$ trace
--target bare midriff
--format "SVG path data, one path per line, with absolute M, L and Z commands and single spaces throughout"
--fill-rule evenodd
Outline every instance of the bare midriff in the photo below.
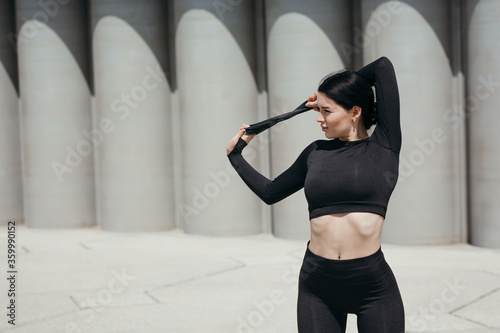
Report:
M 311 230 L 311 239 L 308 247 L 311 252 L 322 257 L 330 259 L 351 259 L 365 257 L 377 252 L 381 244 L 381 235 L 384 218 L 380 215 L 374 213 L 358 212 L 344 213 L 324 215 L 310 220 Z

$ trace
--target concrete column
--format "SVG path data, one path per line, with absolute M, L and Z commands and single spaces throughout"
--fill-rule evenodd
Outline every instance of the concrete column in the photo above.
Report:
M 255 7 L 256 41 L 255 49 L 256 53 L 256 79 L 258 90 L 258 120 L 269 118 L 267 75 L 266 33 L 265 0 L 254 0 Z M 261 132 L 258 139 L 260 151 L 259 155 L 261 171 L 267 176 L 271 175 L 270 150 L 270 131 Z M 273 233 L 272 216 L 272 206 L 262 203 L 261 208 L 262 232 L 269 234 Z
M 494 141 L 500 119 L 498 112 L 498 106 L 500 102 L 500 60 L 498 56 L 500 49 L 498 45 L 500 38 L 500 1 L 488 0 L 466 1 L 467 75 L 467 92 L 465 100 L 469 125 L 468 140 L 469 148 L 468 155 L 470 171 L 469 173 L 470 199 L 470 241 L 473 245 L 500 248 L 500 228 L 498 222 L 500 210 L 497 200 L 500 196 L 500 180 L 498 176 L 500 168 L 500 149 Z
M 97 120 L 96 129 L 102 136 L 98 149 L 98 219 L 103 228 L 107 230 L 138 231 L 165 230 L 175 227 L 173 183 L 170 90 L 165 74 L 168 61 L 168 28 L 166 2 L 161 0 L 136 1 L 132 0 L 93 0 L 91 6 L 93 61 Z
M 458 241 L 461 237 L 458 231 L 463 217 L 461 208 L 463 204 L 455 194 L 461 190 L 459 179 L 463 166 L 456 162 L 464 149 L 459 139 L 460 133 L 454 120 L 457 110 L 453 96 L 454 79 L 451 67 L 450 16 L 449 2 L 443 1 L 369 1 L 362 1 L 362 12 L 364 28 L 364 60 L 365 64 L 385 55 L 393 62 L 399 84 L 403 138 L 403 145 L 400 157 L 400 173 L 398 183 L 389 203 L 383 235 L 383 242 L 409 244 L 444 244 Z
M 28 227 L 80 227 L 93 225 L 95 221 L 94 177 L 93 166 L 93 146 L 85 134 L 91 130 L 90 95 L 87 79 L 89 65 L 88 56 L 86 9 L 83 1 L 72 1 L 65 4 L 42 2 L 27 0 L 18 0 L 16 5 L 18 32 L 17 38 L 23 135 L 25 207 L 25 216 Z
M 177 208 L 181 210 L 185 231 L 189 233 L 212 235 L 242 235 L 258 233 L 262 231 L 260 200 L 252 193 L 235 173 L 226 156 L 225 148 L 228 141 L 239 129 L 244 122 L 250 124 L 257 121 L 258 95 L 255 73 L 255 25 L 253 1 L 218 2 L 195 0 L 174 1 L 176 24 L 176 54 L 179 94 L 179 103 L 182 126 L 182 149 L 184 202 Z M 244 155 L 252 165 L 259 169 L 259 153 L 265 145 L 256 138 L 245 150 Z
M 351 42 L 350 8 L 349 1 L 338 1 L 316 0 L 307 2 L 296 0 L 270 0 L 266 4 L 267 49 L 269 102 L 271 116 L 292 110 L 315 92 L 321 79 L 329 73 L 352 65 L 353 46 Z M 326 139 L 316 120 L 318 114 L 312 110 L 271 128 L 271 156 L 272 178 L 276 177 L 293 163 L 303 149 L 316 139 Z M 308 209 L 303 190 L 296 193 L 273 206 L 274 233 L 277 237 L 307 239 L 310 234 Z
M 18 106 L 17 79 L 18 75 L 15 49 L 16 45 L 15 40 L 15 17 L 11 14 L 13 13 L 12 2 L 8 1 L 3 1 L 0 5 L 0 35 L 6 37 L 1 39 L 0 44 L 0 152 L 1 157 L 0 162 L 0 225 L 5 225 L 10 219 L 19 222 L 23 221 L 22 182 L 21 157 Z

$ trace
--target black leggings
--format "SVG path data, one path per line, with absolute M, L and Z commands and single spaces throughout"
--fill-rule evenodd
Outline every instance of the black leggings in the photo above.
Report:
M 404 332 L 404 309 L 397 282 L 380 249 L 370 256 L 355 259 L 337 260 L 324 258 L 313 253 L 307 247 L 299 277 L 299 288 L 297 314 L 299 333 L 306 333 L 345 332 L 346 327 L 347 313 L 357 314 L 357 324 L 359 332 L 368 333 L 384 332 L 391 333 L 397 333 Z

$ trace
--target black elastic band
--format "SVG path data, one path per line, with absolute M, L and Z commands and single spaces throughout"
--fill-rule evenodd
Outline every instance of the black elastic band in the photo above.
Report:
M 305 101 L 294 110 L 290 112 L 279 115 L 254 124 L 251 124 L 249 128 L 247 126 L 245 134 L 249 135 L 258 134 L 280 122 L 311 109 L 313 109 L 304 105 L 309 101 Z

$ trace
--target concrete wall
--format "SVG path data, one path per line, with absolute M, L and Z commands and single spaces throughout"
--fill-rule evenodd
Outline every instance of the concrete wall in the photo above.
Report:
M 227 142 L 244 122 L 252 123 L 257 121 L 258 95 L 256 78 L 255 25 L 254 16 L 255 8 L 252 2 L 246 0 L 228 12 L 221 11 L 210 2 L 190 1 L 174 1 L 175 29 L 175 43 L 181 124 L 182 162 L 183 202 L 180 206 L 183 226 L 186 232 L 210 235 L 240 235 L 260 233 L 262 229 L 259 199 L 245 189 L 245 185 L 237 179 L 224 153 Z M 258 154 L 250 149 L 244 153 L 251 159 L 253 164 L 259 164 Z
M 23 215 L 21 153 L 20 141 L 21 137 L 19 123 L 18 100 L 18 83 L 17 60 L 15 49 L 15 40 L 13 31 L 15 27 L 14 7 L 12 2 L 8 1 L 3 1 L 0 5 L 0 35 L 8 38 L 1 38 L 0 45 L 0 152 L 2 157 L 0 161 L 0 210 L 0 225 L 6 225 L 9 220 L 23 221 Z
M 266 2 L 267 60 L 269 107 L 271 116 L 291 111 L 314 93 L 321 79 L 328 73 L 342 69 L 351 63 L 351 57 L 340 49 L 341 41 L 351 41 L 349 2 L 321 0 L 307 1 L 271 0 Z M 270 131 L 272 178 L 277 176 L 291 165 L 303 149 L 312 141 L 324 138 L 316 121 L 317 113 L 309 112 L 273 127 Z M 305 239 L 309 237 L 309 223 L 307 205 L 303 189 L 284 200 L 275 204 L 273 208 L 274 233 L 279 237 Z
M 498 160 L 494 145 L 488 144 L 495 127 L 495 107 L 498 103 L 498 56 L 495 48 L 500 0 L 397 1 L 375 0 L 337 1 L 254 0 L 222 0 L 128 1 L 108 0 L 76 1 L 50 0 L 39 2 L 23 0 L 6 2 L 0 7 L 1 27 L 6 35 L 16 20 L 17 59 L 11 44 L 0 44 L 3 128 L 0 149 L 10 161 L 0 165 L 0 182 L 14 194 L 3 201 L 0 220 L 24 218 L 30 227 L 79 227 L 97 224 L 104 229 L 129 231 L 182 229 L 188 233 L 208 235 L 248 235 L 263 232 L 286 238 L 308 239 L 309 235 L 307 204 L 302 190 L 270 208 L 260 201 L 235 174 L 225 155 L 225 145 L 243 123 L 249 124 L 292 109 L 313 93 L 323 76 L 346 67 L 356 68 L 386 54 L 395 65 L 401 95 L 403 140 L 399 182 L 389 204 L 383 242 L 407 244 L 445 244 L 470 240 L 476 245 L 500 247 L 500 229 L 495 222 Z M 243 153 L 251 164 L 271 180 L 285 170 L 311 141 L 323 138 L 314 113 L 306 113 L 258 135 Z M 21 144 L 17 128 L 17 80 L 19 75 Z M 23 198 L 21 203 L 20 156 L 22 156 Z
M 362 13 L 365 33 L 371 38 L 364 48 L 364 63 L 368 63 L 385 54 L 394 64 L 400 89 L 401 109 L 401 119 L 403 134 L 403 144 L 400 157 L 400 170 L 399 181 L 390 202 L 383 237 L 384 241 L 392 243 L 417 244 L 440 244 L 460 241 L 462 236 L 456 232 L 462 222 L 459 209 L 464 203 L 455 197 L 454 193 L 459 190 L 455 178 L 461 165 L 454 163 L 456 156 L 466 149 L 452 130 L 452 124 L 444 117 L 447 111 L 453 108 L 453 76 L 451 54 L 451 28 L 450 7 L 448 2 L 425 1 L 396 3 L 384 1 L 363 1 Z M 402 48 L 399 42 L 403 36 L 413 35 L 412 42 Z
M 26 0 L 16 1 L 16 9 L 18 37 L 17 43 L 22 119 L 23 143 L 22 150 L 24 165 L 24 215 L 28 226 L 48 228 L 63 227 L 81 227 L 95 225 L 95 212 L 93 148 L 84 133 L 91 130 L 91 103 L 88 76 L 89 67 L 86 10 L 83 2 L 70 2 L 63 6 L 41 8 L 37 2 Z
M 136 231 L 167 230 L 175 227 L 174 195 L 173 191 L 172 134 L 170 89 L 166 76 L 168 57 L 168 26 L 166 3 L 161 0 L 138 1 L 96 0 L 91 2 L 93 74 L 95 86 L 96 126 L 102 136 L 98 148 L 96 169 L 98 174 L 97 193 L 99 212 L 99 222 L 104 229 Z
M 470 229 L 471 243 L 479 246 L 500 247 L 500 230 L 498 221 L 500 210 L 497 200 L 500 196 L 500 179 L 498 175 L 500 168 L 500 153 L 497 145 L 493 142 L 500 119 L 498 108 L 500 101 L 500 62 L 498 42 L 500 38 L 500 1 L 480 1 L 467 1 L 466 21 L 467 55 L 467 92 L 465 102 L 469 124 L 469 133 L 468 137 L 469 149 L 470 183 Z

